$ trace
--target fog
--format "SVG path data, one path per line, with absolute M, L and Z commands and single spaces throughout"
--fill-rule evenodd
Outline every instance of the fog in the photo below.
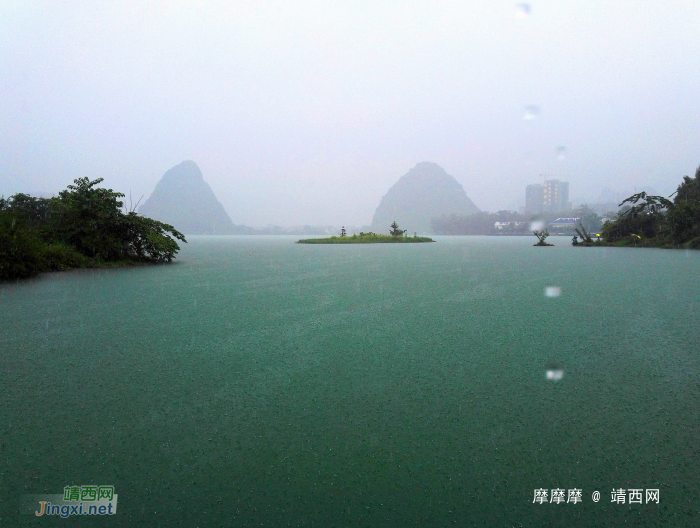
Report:
M 194 159 L 236 225 L 368 224 L 384 192 L 419 161 L 435 161 L 462 184 L 470 198 L 483 210 L 513 209 L 524 203 L 525 185 L 543 180 L 541 175 L 570 181 L 570 198 L 576 203 L 597 200 L 604 187 L 621 194 L 646 186 L 667 194 L 700 164 L 700 2 L 532 2 L 527 9 L 514 2 L 158 2 L 3 2 L 0 6 L 0 194 L 57 192 L 79 176 L 104 177 L 106 186 L 146 199 L 166 170 L 185 159 Z

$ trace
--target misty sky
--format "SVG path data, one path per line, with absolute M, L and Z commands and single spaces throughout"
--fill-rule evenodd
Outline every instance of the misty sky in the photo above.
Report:
M 395 181 L 419 161 L 435 161 L 456 178 L 479 208 L 492 211 L 524 204 L 524 185 L 542 180 L 541 173 L 569 181 L 573 202 L 595 201 L 605 186 L 622 195 L 645 186 L 667 194 L 700 164 L 700 1 L 658 2 L 532 2 L 528 13 L 515 2 L 440 2 L 378 1 L 266 2 L 262 1 L 192 2 L 4 1 L 0 2 L 0 194 L 57 192 L 79 176 L 104 177 L 106 187 L 147 198 L 164 172 L 184 159 L 195 159 L 234 223 L 251 225 L 368 224 L 381 197 Z M 557 147 L 566 147 L 564 160 L 557 155 Z

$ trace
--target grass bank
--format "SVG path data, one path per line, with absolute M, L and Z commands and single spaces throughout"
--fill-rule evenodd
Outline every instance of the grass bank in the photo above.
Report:
M 415 243 L 436 242 L 428 237 L 419 237 L 417 236 L 411 237 L 384 235 L 353 235 L 343 237 L 335 236 L 324 238 L 306 239 L 298 240 L 297 243 L 310 244 L 362 244 L 385 243 Z

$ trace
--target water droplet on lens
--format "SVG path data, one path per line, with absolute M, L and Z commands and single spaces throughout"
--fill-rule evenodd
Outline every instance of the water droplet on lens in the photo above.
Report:
M 561 294 L 561 287 L 555 286 L 547 286 L 545 289 L 545 296 L 548 297 L 559 297 Z
M 557 159 L 562 160 L 566 159 L 566 147 L 562 146 L 560 146 L 556 148 L 556 153 Z
M 545 222 L 540 220 L 535 220 L 530 223 L 530 231 L 540 231 L 544 229 L 545 227 Z
M 546 374 L 546 379 L 552 381 L 558 381 L 562 379 L 564 375 L 564 368 L 562 364 L 558 362 L 550 362 L 545 366 Z
M 516 5 L 517 9 L 518 16 L 522 17 L 526 17 L 530 14 L 531 10 L 531 8 L 530 4 L 524 3 L 520 3 Z
M 525 120 L 534 120 L 538 118 L 540 113 L 540 108 L 534 105 L 530 105 L 525 107 L 525 112 L 523 118 Z

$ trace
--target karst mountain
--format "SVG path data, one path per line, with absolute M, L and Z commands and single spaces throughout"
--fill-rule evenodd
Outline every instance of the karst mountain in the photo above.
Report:
M 194 161 L 186 160 L 170 169 L 166 172 L 156 186 L 154 191 L 144 204 L 140 207 L 138 213 L 172 225 L 184 234 L 196 235 L 231 234 L 236 233 L 236 228 L 222 205 L 217 199 L 211 188 L 205 181 L 201 171 Z
M 374 214 L 371 226 L 372 231 L 379 233 L 387 232 L 391 223 L 395 221 L 411 236 L 415 231 L 419 234 L 432 234 L 431 219 L 450 214 L 469 215 L 480 211 L 467 195 L 461 184 L 452 176 L 446 173 L 444 169 L 435 163 L 429 162 L 421 162 L 411 169 L 396 182 L 383 197 Z

